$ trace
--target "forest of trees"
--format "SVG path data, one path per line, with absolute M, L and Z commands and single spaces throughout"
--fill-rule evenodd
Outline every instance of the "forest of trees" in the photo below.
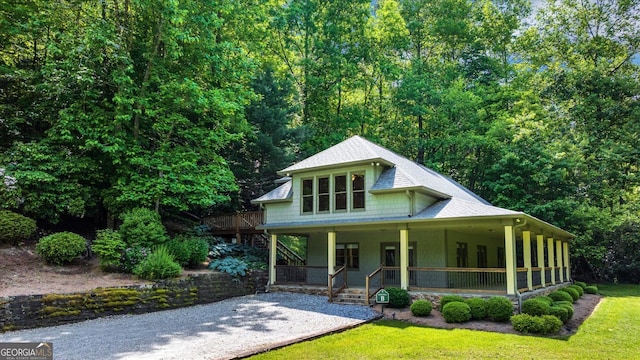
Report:
M 272 188 L 277 170 L 357 133 L 456 180 L 497 206 L 523 211 L 577 234 L 572 248 L 574 269 L 584 278 L 640 282 L 640 2 L 627 0 L 561 0 L 532 4 L 526 0 L 149 0 L 26 0 L 0 2 L 0 207 L 49 223 L 82 218 L 103 223 L 136 206 L 145 206 L 169 216 L 183 212 L 198 214 L 249 209 L 249 200 Z

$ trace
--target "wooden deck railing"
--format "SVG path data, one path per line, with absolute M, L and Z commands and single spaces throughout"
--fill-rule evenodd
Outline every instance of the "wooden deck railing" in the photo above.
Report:
M 365 292 L 366 304 L 368 305 L 370 304 L 370 300 L 380 289 L 384 288 L 384 277 L 382 276 L 383 272 L 383 265 L 380 265 L 377 269 L 370 274 L 366 276 L 365 283 Z
M 336 270 L 334 274 L 328 274 L 328 292 L 329 302 L 332 302 L 334 297 L 343 290 L 347 287 L 347 276 L 346 265 L 343 266 Z
M 327 286 L 327 266 L 306 266 L 284 265 L 276 265 L 276 284 L 286 284 L 309 285 L 320 285 Z
M 264 213 L 261 211 L 254 211 L 252 212 L 241 212 L 233 214 L 225 214 L 213 216 L 208 216 L 203 219 L 203 223 L 211 228 L 213 232 L 218 231 L 233 231 L 251 229 L 255 229 L 255 227 L 263 223 L 264 217 Z
M 506 270 L 503 268 L 465 268 L 443 267 L 409 267 L 409 279 L 410 287 L 428 290 L 439 291 L 448 290 L 474 292 L 483 292 L 506 293 Z

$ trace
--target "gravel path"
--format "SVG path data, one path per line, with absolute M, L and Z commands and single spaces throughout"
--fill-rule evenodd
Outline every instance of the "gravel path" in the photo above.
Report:
M 36 342 L 47 341 L 53 343 L 54 359 L 69 360 L 112 359 L 116 360 L 143 359 L 230 359 L 334 331 L 354 326 L 377 317 L 378 313 L 367 307 L 355 305 L 328 304 L 326 297 L 289 293 L 267 293 L 236 298 L 210 304 L 138 315 L 114 316 L 72 324 L 46 328 L 17 331 L 0 334 L 0 342 Z

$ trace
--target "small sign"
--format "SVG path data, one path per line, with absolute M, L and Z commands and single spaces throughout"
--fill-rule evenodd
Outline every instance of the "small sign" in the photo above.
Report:
M 376 294 L 376 303 L 381 304 L 388 304 L 389 302 L 389 292 L 384 289 L 380 289 Z

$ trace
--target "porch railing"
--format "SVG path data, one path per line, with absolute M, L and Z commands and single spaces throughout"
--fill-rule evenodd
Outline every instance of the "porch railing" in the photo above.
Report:
M 527 272 L 527 268 L 525 267 L 519 268 L 521 267 L 517 268 L 517 289 L 520 291 L 527 291 L 528 289 Z
M 369 305 L 370 303 L 370 299 L 375 296 L 378 291 L 384 287 L 383 264 L 370 274 L 366 276 L 365 283 L 365 292 L 366 304 Z
M 310 266 L 288 265 L 276 265 L 276 284 L 288 284 L 311 285 L 327 285 L 327 266 Z
M 546 283 L 545 286 L 547 286 L 552 284 L 551 277 L 552 268 L 550 267 L 545 267 L 545 279 Z
M 346 265 L 343 266 L 336 270 L 334 274 L 328 274 L 328 292 L 329 302 L 332 302 L 335 295 L 336 295 L 346 288 L 347 288 L 347 276 Z
M 536 289 L 544 286 L 544 284 L 542 284 L 540 270 L 541 272 L 542 268 L 536 267 L 532 267 L 531 272 L 532 270 L 532 283 L 533 289 Z
M 464 268 L 442 267 L 409 267 L 409 287 L 435 291 L 449 290 L 469 292 L 485 292 L 506 293 L 506 270 L 503 268 Z

